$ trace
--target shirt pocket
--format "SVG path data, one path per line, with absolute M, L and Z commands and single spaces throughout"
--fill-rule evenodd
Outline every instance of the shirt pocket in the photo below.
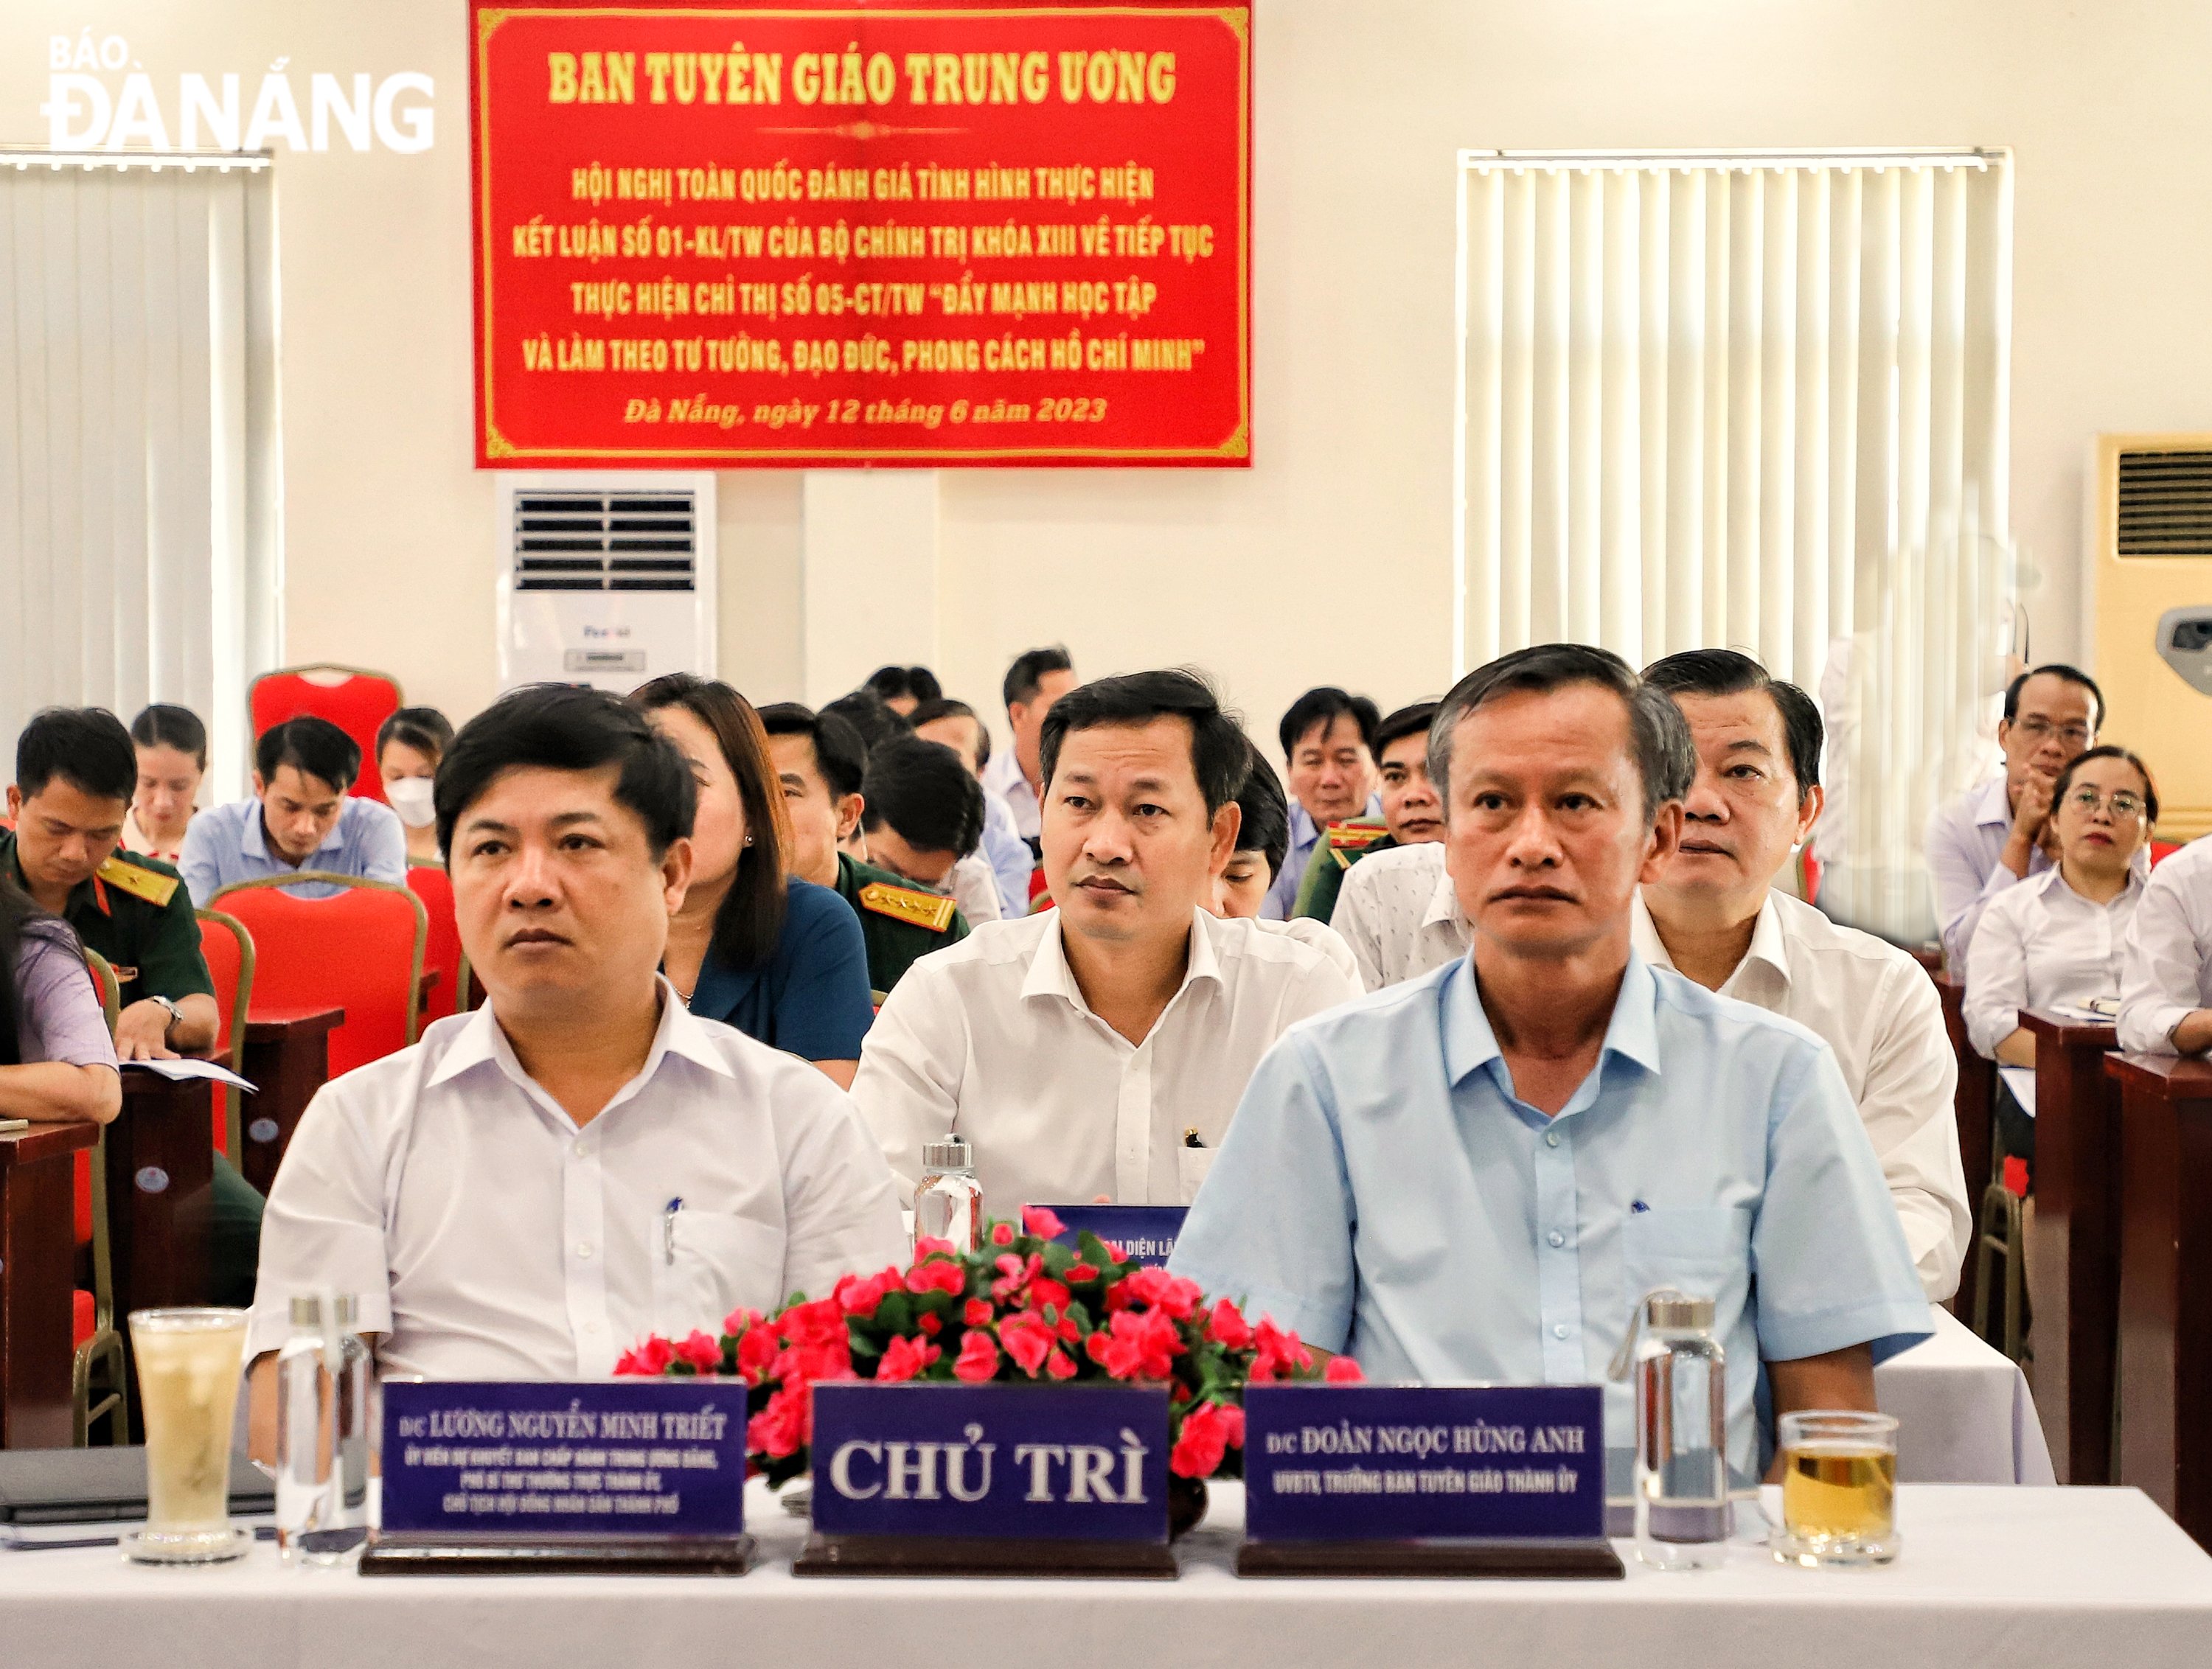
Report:
M 1188 1205 L 1193 1203 L 1216 1157 L 1218 1149 L 1184 1145 L 1176 1150 L 1180 1204 Z
M 697 1328 L 719 1338 L 723 1319 L 736 1308 L 773 1309 L 787 1295 L 782 1292 L 784 1238 L 776 1229 L 744 1217 L 684 1208 L 675 1214 L 672 1235 L 653 1245 L 653 1329 L 659 1333 L 678 1340 Z
M 1673 1287 L 1690 1296 L 1719 1299 L 1732 1287 L 1741 1286 L 1747 1271 L 1751 1212 L 1741 1208 L 1700 1207 L 1693 1208 L 1655 1208 L 1630 1213 L 1623 1222 L 1623 1254 L 1628 1297 L 1632 1304 L 1656 1288 Z

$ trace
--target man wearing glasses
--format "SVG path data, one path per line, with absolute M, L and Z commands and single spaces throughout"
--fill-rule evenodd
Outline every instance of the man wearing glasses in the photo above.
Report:
M 2052 792 L 2060 774 L 2072 761 L 2095 743 L 2103 713 L 2102 692 L 2087 674 L 2068 665 L 2047 664 L 2017 677 L 2007 689 L 1998 739 L 2006 760 L 2006 772 L 1945 804 L 1931 817 L 1924 841 L 1947 966 L 1961 972 L 1975 927 L 1990 900 L 2017 882 L 2051 868 Z

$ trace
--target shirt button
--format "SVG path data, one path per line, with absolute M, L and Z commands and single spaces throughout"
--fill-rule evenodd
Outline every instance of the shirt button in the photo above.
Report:
M 1553 1230 L 1548 1235 L 1548 1242 L 1554 1248 L 1563 1247 L 1565 1242 L 1565 1236 L 1562 1231 Z
M 574 1145 L 574 1152 L 577 1156 L 581 1157 L 588 1156 L 590 1150 L 587 1142 L 580 1139 Z
M 1547 1145 L 1555 1148 L 1559 1144 L 1559 1137 L 1556 1132 L 1547 1132 L 1546 1141 Z
M 578 1243 L 576 1249 L 576 1255 L 580 1259 L 589 1259 L 592 1254 L 594 1249 L 589 1242 Z
M 1571 1329 L 1566 1323 L 1554 1324 L 1553 1332 L 1555 1338 L 1563 1340 L 1569 1337 Z

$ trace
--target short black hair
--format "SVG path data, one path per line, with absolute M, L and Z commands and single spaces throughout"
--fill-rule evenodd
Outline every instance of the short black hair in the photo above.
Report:
M 942 686 L 932 670 L 921 665 L 902 667 L 894 664 L 882 666 L 869 677 L 865 686 L 886 702 L 901 696 L 910 696 L 918 702 L 941 698 Z
M 2004 698 L 2002 717 L 2008 723 L 2016 719 L 2020 696 L 2027 681 L 2039 676 L 2051 676 L 2087 689 L 2094 703 L 2090 728 L 2093 736 L 2101 726 L 2106 710 L 2100 688 L 2088 674 L 2068 664 L 2048 663 L 2031 669 L 2015 677 L 2008 686 Z
M 656 862 L 673 841 L 691 834 L 697 791 L 690 768 L 678 748 L 653 726 L 647 714 L 611 693 L 581 685 L 537 683 L 514 689 L 463 725 L 439 765 L 434 794 L 440 848 L 454 852 L 456 830 L 463 815 L 509 768 L 531 768 L 581 773 L 620 765 L 613 798 L 641 816 Z
M 1290 760 L 1301 739 L 1318 724 L 1325 729 L 1343 715 L 1352 717 L 1371 755 L 1376 749 L 1376 737 L 1380 720 L 1376 703 L 1364 695 L 1354 695 L 1340 688 L 1323 686 L 1308 690 L 1294 701 L 1280 720 L 1279 736 L 1284 757 Z
M 1237 719 L 1224 711 L 1211 685 L 1194 673 L 1182 670 L 1160 670 L 1096 680 L 1070 691 L 1053 705 L 1043 720 L 1040 741 L 1040 760 L 1044 782 L 1050 786 L 1065 737 L 1073 732 L 1106 725 L 1140 725 L 1162 718 L 1180 718 L 1191 725 L 1193 768 L 1209 818 L 1236 798 L 1249 771 L 1251 748 Z
M 380 766 L 381 756 L 386 746 L 395 741 L 429 757 L 434 766 L 452 743 L 454 731 L 442 712 L 430 707 L 406 707 L 397 709 L 383 721 L 375 736 L 376 762 Z
M 2083 765 L 2102 758 L 2115 758 L 2125 762 L 2140 774 L 2145 785 L 2144 804 L 2146 825 L 2155 825 L 2159 814 L 2159 798 L 2154 778 L 2146 762 L 2134 752 L 2114 743 L 2091 747 L 2069 762 L 2059 774 L 2053 786 L 2051 803 L 2054 809 L 2063 801 L 2077 769 Z
M 1729 649 L 1698 649 L 1668 655 L 1644 668 L 1644 680 L 1674 697 L 1683 695 L 1717 696 L 1764 691 L 1772 701 L 1782 722 L 1791 769 L 1798 786 L 1800 803 L 1819 784 L 1825 726 L 1815 702 L 1798 685 L 1772 677 L 1760 662 L 1745 652 Z
M 264 787 L 273 781 L 277 771 L 287 766 L 318 779 L 344 795 L 356 779 L 362 762 L 360 747 L 347 732 L 329 720 L 303 714 L 272 726 L 257 739 L 255 757 L 256 768 Z
M 1418 734 L 1426 736 L 1440 703 L 1431 701 L 1412 704 L 1400 708 L 1379 720 L 1370 748 L 1377 761 L 1388 748 L 1406 737 Z
M 192 756 L 198 769 L 205 771 L 208 761 L 208 742 L 204 723 L 190 709 L 179 705 L 157 703 L 146 707 L 134 718 L 130 728 L 131 739 L 141 747 L 167 746 Z
M 950 718 L 966 718 L 975 721 L 977 740 L 977 767 L 979 770 L 988 764 L 991 755 L 991 739 L 988 729 L 970 705 L 963 701 L 940 696 L 920 702 L 908 717 L 908 722 L 917 731 L 925 725 Z
M 1285 792 L 1272 768 L 1248 742 L 1248 771 L 1245 781 L 1235 798 L 1242 816 L 1235 850 L 1261 853 L 1266 857 L 1271 883 L 1279 874 L 1289 847 L 1288 804 Z
M 1043 677 L 1053 671 L 1073 672 L 1072 658 L 1065 645 L 1054 645 L 1025 651 L 1012 662 L 1002 683 L 1002 703 L 1010 710 L 1017 702 L 1026 703 L 1036 699 Z
M 976 850 L 982 834 L 985 810 L 981 786 L 956 752 L 945 744 L 915 737 L 896 739 L 870 753 L 864 783 L 863 828 L 872 832 L 887 825 L 910 846 L 920 851 L 949 851 L 963 859 Z
M 106 709 L 51 707 L 36 713 L 19 737 L 15 762 L 15 783 L 26 798 L 36 797 L 58 776 L 92 798 L 120 800 L 127 806 L 135 792 L 137 777 L 136 750 L 130 735 L 116 715 Z
M 799 702 L 782 702 L 763 707 L 758 713 L 769 737 L 805 735 L 811 743 L 818 772 L 835 799 L 861 793 L 869 753 L 858 731 L 842 714 L 826 710 L 817 713 Z
M 1449 779 L 1455 732 L 1461 720 L 1486 704 L 1514 693 L 1545 693 L 1578 683 L 1593 684 L 1618 695 L 1629 712 L 1632 747 L 1643 788 L 1645 816 L 1652 818 L 1666 802 L 1683 798 L 1694 779 L 1696 758 L 1686 722 L 1670 696 L 1642 679 L 1618 656 L 1600 647 L 1552 642 L 1510 652 L 1468 674 L 1444 696 L 1431 727 L 1428 754 L 1429 774 L 1450 816 Z
M 909 719 L 890 708 L 874 692 L 863 687 L 826 704 L 821 712 L 842 717 L 858 733 L 865 747 L 871 751 L 890 741 L 912 735 L 913 728 Z

